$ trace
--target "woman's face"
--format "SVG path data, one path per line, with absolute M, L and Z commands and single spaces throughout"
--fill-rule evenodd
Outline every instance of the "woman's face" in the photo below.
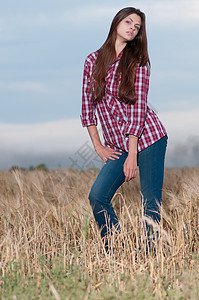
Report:
M 141 18 L 139 15 L 135 14 L 130 14 L 132 15 L 129 15 L 120 22 L 117 27 L 117 35 L 116 39 L 122 42 L 126 42 L 131 41 L 135 38 L 139 31 L 141 27 Z

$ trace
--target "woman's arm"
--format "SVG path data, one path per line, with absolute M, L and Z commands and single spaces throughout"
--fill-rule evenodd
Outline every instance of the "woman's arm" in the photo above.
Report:
M 92 125 L 97 125 L 97 121 L 96 112 L 95 114 L 96 109 L 95 106 L 91 100 L 92 94 L 90 79 L 91 81 L 91 75 L 94 63 L 95 63 L 95 56 L 96 55 L 92 54 L 86 58 L 84 66 L 83 78 L 82 93 L 82 107 L 81 114 L 80 119 L 81 117 L 82 126 L 85 127 Z
M 133 135 L 129 135 L 129 150 L 127 158 L 124 164 L 124 168 L 125 180 L 127 182 L 131 180 L 131 179 L 136 177 L 137 173 L 137 151 L 138 137 Z
M 113 160 L 118 159 L 119 159 L 119 156 L 117 155 L 121 155 L 121 152 L 119 152 L 108 147 L 102 145 L 100 139 L 97 128 L 95 125 L 92 125 L 87 127 L 89 134 L 93 144 L 94 148 L 96 152 L 104 162 L 104 164 L 106 164 L 106 160 L 109 159 Z

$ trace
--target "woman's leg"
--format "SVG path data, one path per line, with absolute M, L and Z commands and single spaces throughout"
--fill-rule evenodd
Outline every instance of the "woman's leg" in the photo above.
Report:
M 165 155 L 167 143 L 167 135 L 161 139 L 147 148 L 142 151 L 138 153 L 138 163 L 140 176 L 140 180 L 141 190 L 143 198 L 144 214 L 151 219 L 157 223 L 159 223 L 160 219 L 160 208 L 162 201 L 162 192 L 164 173 L 164 167 Z M 150 234 L 151 228 L 146 222 L 147 233 L 148 237 Z
M 127 153 L 123 152 L 119 159 L 112 160 L 108 159 L 106 164 L 103 167 L 100 172 L 91 189 L 89 196 L 90 203 L 93 210 L 93 214 L 101 232 L 101 237 L 103 238 L 107 236 L 111 231 L 113 226 L 119 229 L 118 220 L 112 205 L 111 200 L 113 196 L 116 191 L 122 184 L 125 180 L 125 176 L 123 170 L 123 166 L 125 161 L 127 157 Z

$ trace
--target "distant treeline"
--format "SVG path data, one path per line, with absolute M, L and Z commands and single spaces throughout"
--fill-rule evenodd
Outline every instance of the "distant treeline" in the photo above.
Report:
M 47 166 L 43 163 L 40 164 L 36 166 L 30 166 L 29 168 L 25 168 L 17 166 L 13 166 L 8 170 L 11 171 L 19 170 L 24 171 L 30 171 L 39 170 L 48 171 L 48 170 Z

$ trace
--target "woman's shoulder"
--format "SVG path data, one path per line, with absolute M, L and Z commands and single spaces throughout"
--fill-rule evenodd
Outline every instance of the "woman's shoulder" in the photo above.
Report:
M 94 64 L 96 60 L 98 55 L 98 51 L 95 51 L 91 53 L 86 57 L 85 62 L 85 64 Z
M 142 65 L 138 63 L 136 70 L 136 73 L 139 74 L 140 73 L 145 74 L 149 76 L 150 74 L 150 67 L 147 63 L 147 65 Z

